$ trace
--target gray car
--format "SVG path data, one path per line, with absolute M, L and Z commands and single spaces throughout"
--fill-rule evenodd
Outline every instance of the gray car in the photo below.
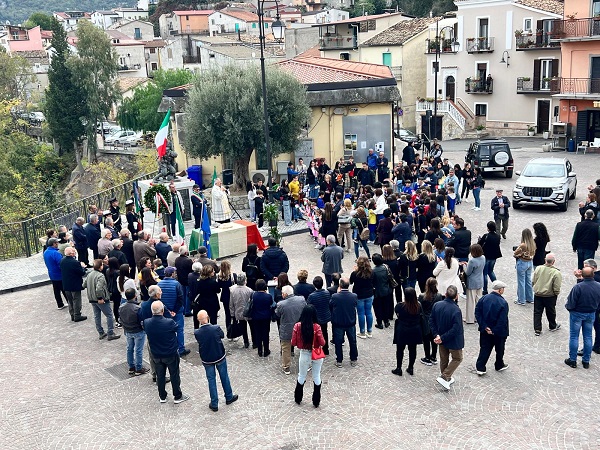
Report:
M 569 199 L 574 199 L 576 195 L 577 179 L 569 160 L 565 158 L 550 158 L 537 158 L 529 161 L 523 170 L 515 172 L 519 176 L 514 187 L 512 205 L 516 209 L 529 204 L 549 204 L 557 206 L 560 211 L 567 211 Z

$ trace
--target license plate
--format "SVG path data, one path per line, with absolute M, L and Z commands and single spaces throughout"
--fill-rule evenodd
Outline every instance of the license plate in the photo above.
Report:
M 541 201 L 544 199 L 541 197 L 530 197 L 530 201 Z
M 489 162 L 483 161 L 481 163 L 482 168 L 483 167 L 487 167 L 489 166 Z

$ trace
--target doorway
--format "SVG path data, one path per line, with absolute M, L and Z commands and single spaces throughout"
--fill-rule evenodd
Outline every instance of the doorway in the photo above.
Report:
M 540 133 L 550 130 L 550 100 L 538 100 L 537 103 L 537 132 Z
M 445 87 L 446 97 L 453 101 L 455 100 L 455 78 L 451 75 L 446 78 Z

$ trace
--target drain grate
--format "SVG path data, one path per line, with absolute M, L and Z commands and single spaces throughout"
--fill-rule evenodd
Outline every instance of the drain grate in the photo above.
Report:
M 129 367 L 127 361 L 107 368 L 105 370 L 113 377 L 119 381 L 124 381 L 134 377 L 129 375 L 128 370 L 129 372 Z M 143 360 L 143 367 L 150 367 L 149 363 L 145 360 Z

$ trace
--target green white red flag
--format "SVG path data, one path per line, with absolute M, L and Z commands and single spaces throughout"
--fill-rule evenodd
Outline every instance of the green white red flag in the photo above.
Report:
M 155 144 L 157 151 L 158 157 L 161 158 L 166 154 L 166 150 L 167 140 L 169 128 L 169 121 L 171 110 L 170 107 L 156 135 L 155 140 Z

